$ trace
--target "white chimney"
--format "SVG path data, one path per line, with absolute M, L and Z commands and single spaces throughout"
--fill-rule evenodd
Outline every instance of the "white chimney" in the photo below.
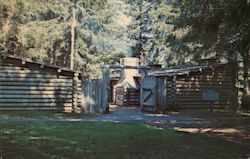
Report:
M 137 58 L 131 57 L 127 57 L 125 58 L 121 58 L 120 61 L 120 65 L 125 66 L 138 66 L 139 64 L 139 59 Z M 122 77 L 126 77 L 133 76 L 133 77 L 138 75 L 138 69 L 134 68 L 125 68 L 121 70 L 121 75 Z
M 118 83 L 115 87 L 122 87 L 126 90 L 128 88 L 133 88 L 137 89 L 137 85 L 134 79 L 135 76 L 138 76 L 139 72 L 137 68 L 122 68 L 121 73 L 121 78 Z M 139 59 L 137 58 L 131 57 L 128 57 L 120 59 L 120 62 L 121 66 L 138 66 L 139 64 Z

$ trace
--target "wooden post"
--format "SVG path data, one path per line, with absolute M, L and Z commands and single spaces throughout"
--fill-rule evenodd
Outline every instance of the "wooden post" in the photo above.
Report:
M 235 110 L 233 111 L 237 111 L 238 107 L 239 109 L 238 94 L 238 89 L 239 91 L 238 84 L 239 86 L 238 78 L 238 74 L 239 66 L 237 61 L 234 65 L 233 63 L 233 66 L 231 66 L 233 71 L 232 78 L 233 76 L 232 80 L 233 78 L 233 92 L 230 105 L 230 109 Z
M 81 107 L 82 111 L 87 112 L 88 112 L 88 102 L 87 98 L 88 96 L 87 92 L 88 94 L 87 88 L 88 90 L 88 79 L 84 78 L 82 79 L 81 80 Z
M 109 107 L 108 102 L 108 91 L 109 87 L 108 89 L 109 85 L 108 86 L 109 82 L 109 78 L 110 68 L 106 67 L 103 67 L 102 70 L 103 77 L 102 80 L 102 92 L 101 94 L 102 96 L 100 112 L 106 113 L 107 112 L 109 108 L 107 107 Z
M 140 85 L 140 109 L 142 112 L 143 108 L 143 92 L 144 94 L 143 90 L 144 86 L 144 82 L 145 76 L 143 75 L 141 76 Z
M 173 107 L 176 103 L 176 78 L 178 77 L 174 76 L 173 78 L 172 85 L 172 91 L 171 92 L 172 96 L 171 94 L 172 98 L 172 105 Z
M 79 74 L 80 73 L 74 73 L 73 82 L 73 96 L 72 100 L 73 106 L 73 112 L 79 112 L 80 110 L 78 106 L 78 88 L 79 76 L 78 78 Z
M 244 66 L 243 61 L 239 61 L 238 64 L 238 69 L 237 74 L 238 72 L 237 79 L 237 88 L 238 92 L 237 96 L 238 94 L 237 109 L 238 109 L 242 106 L 242 102 L 244 91 L 244 84 L 243 86 L 244 80 L 244 73 L 243 68 Z

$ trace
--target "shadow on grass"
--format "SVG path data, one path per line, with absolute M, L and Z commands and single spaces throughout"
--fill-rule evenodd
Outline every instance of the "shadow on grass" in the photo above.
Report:
M 234 142 L 239 143 L 250 146 L 250 117 L 245 115 L 245 114 L 234 113 L 229 111 L 222 110 L 214 111 L 215 112 L 201 110 L 197 111 L 193 110 L 179 113 L 178 115 L 182 114 L 189 115 L 193 117 L 193 120 L 189 121 L 178 121 L 174 120 L 166 121 L 146 122 L 149 124 L 160 127 L 166 127 L 171 128 L 177 131 L 184 132 L 186 132 L 194 134 L 206 134 L 212 136 L 219 136 L 224 138 L 225 140 Z
M 1 153 L 3 158 L 63 158 L 88 158 L 86 159 L 99 158 L 101 159 L 106 158 L 110 159 L 125 158 L 137 159 L 144 158 L 193 158 L 246 158 L 250 155 L 249 147 L 225 141 L 219 138 L 212 138 L 202 135 L 183 133 L 179 133 L 172 130 L 148 125 L 131 123 L 92 122 L 4 122 L 1 130 L 2 136 L 2 143 Z
M 99 114 L 93 114 L 95 113 L 89 114 L 85 113 L 85 114 L 72 113 L 68 113 L 55 111 L 1 111 L 0 115 L 1 119 L 11 119 L 16 118 L 27 119 L 25 118 L 34 119 L 78 119 L 84 117 L 89 117 L 94 116 Z

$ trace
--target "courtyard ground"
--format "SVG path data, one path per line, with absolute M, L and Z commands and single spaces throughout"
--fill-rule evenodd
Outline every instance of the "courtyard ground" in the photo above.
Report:
M 224 111 L 193 111 L 171 112 L 167 114 L 154 114 L 141 112 L 136 108 L 129 108 L 111 107 L 111 113 L 102 115 L 100 114 L 92 115 L 70 114 L 50 112 L 32 112 L 28 111 L 14 112 L 1 112 L 1 158 L 84 158 L 88 159 L 97 158 L 246 158 L 250 157 L 249 127 L 250 119 L 249 114 L 237 114 Z

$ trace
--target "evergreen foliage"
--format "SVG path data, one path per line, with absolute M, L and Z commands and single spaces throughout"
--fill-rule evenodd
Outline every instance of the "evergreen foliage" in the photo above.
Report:
M 231 1 L 223 0 L 214 1 L 208 0 L 190 0 L 188 1 L 182 0 L 176 2 L 176 5 L 180 7 L 180 15 L 175 21 L 175 28 L 178 29 L 188 28 L 188 32 L 181 39 L 182 43 L 187 46 L 189 50 L 189 54 L 193 56 L 193 60 L 210 57 L 215 57 L 220 59 L 224 59 L 228 61 L 234 61 L 239 62 L 239 60 L 243 60 L 244 70 L 243 68 L 244 76 L 243 74 L 244 82 L 244 93 L 249 95 L 250 93 L 249 87 L 250 83 L 248 77 L 249 77 L 250 61 L 250 0 L 243 0 L 239 1 L 235 0 L 229 0 Z
M 117 49 L 119 44 L 126 46 L 127 42 L 123 40 L 124 36 L 121 32 L 125 29 L 120 25 L 114 25 L 112 9 L 112 5 L 110 2 L 102 0 L 77 0 L 73 1 L 69 0 L 11 0 L 9 1 L 1 0 L 0 6 L 1 12 L 1 32 L 0 36 L 1 46 L 0 44 L 1 50 L 18 56 L 61 66 L 69 67 L 70 59 L 70 45 L 71 27 L 73 19 L 72 12 L 74 6 L 76 10 L 76 25 L 75 30 L 76 34 L 75 41 L 75 68 L 82 71 L 87 76 L 96 76 L 100 74 L 99 65 L 101 62 L 114 63 L 118 62 L 118 60 L 127 49 L 126 47 Z M 121 42 L 117 44 L 116 40 Z
M 143 1 L 133 1 L 127 0 L 127 2 L 130 6 L 131 10 L 130 14 L 133 18 L 132 22 L 127 31 L 130 33 L 130 39 L 135 41 L 132 47 L 133 52 L 133 56 L 139 57 L 142 65 L 144 65 L 160 63 L 164 65 L 168 65 L 179 64 L 175 54 L 177 45 L 180 45 L 180 41 L 178 44 L 174 39 L 174 35 L 178 34 L 178 31 L 174 31 L 174 20 L 179 14 L 179 10 L 177 6 L 176 8 L 171 0 L 165 0 L 149 1 L 151 0 Z
M 119 58 L 125 56 L 132 56 L 139 57 L 142 65 L 159 63 L 165 66 L 183 64 L 188 61 L 194 62 L 202 58 L 214 57 L 227 60 L 234 60 L 239 57 L 244 60 L 245 72 L 244 76 L 246 79 L 249 66 L 250 50 L 249 40 L 250 4 L 249 0 L 232 0 L 228 1 L 224 0 L 213 1 L 209 0 L 135 0 L 37 0 L 0 0 L 0 50 L 23 57 L 58 65 L 66 67 L 70 67 L 71 37 L 71 29 L 75 18 L 76 23 L 74 27 L 75 35 L 75 43 L 74 47 L 75 61 L 74 67 L 82 72 L 87 76 L 96 76 L 100 75 L 99 65 L 102 63 L 114 64 L 119 62 Z M 72 12 L 73 8 L 77 12 L 74 18 Z

